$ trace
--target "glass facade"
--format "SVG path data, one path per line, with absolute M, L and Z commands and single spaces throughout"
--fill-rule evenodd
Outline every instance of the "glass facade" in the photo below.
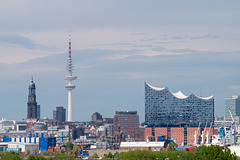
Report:
M 201 121 L 201 126 L 205 126 L 206 122 L 209 125 L 214 122 L 214 97 L 212 96 L 204 98 L 202 97 L 198 97 L 193 94 L 189 96 L 183 95 L 180 91 L 176 93 L 170 92 L 168 88 L 160 88 L 154 87 L 145 82 L 145 119 L 146 125 L 153 127 L 175 126 L 186 123 L 189 126 L 193 127 L 197 127 Z
M 240 96 L 232 96 L 232 98 L 229 98 L 225 100 L 225 115 L 226 117 L 230 117 L 230 114 L 228 108 L 230 108 L 233 116 L 240 116 Z

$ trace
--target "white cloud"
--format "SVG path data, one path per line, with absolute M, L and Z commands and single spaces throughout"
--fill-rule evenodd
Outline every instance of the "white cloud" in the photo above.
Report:
M 40 49 L 31 49 L 25 48 L 22 46 L 10 44 L 4 43 L 0 43 L 0 57 L 1 55 L 0 63 L 10 64 L 19 63 L 25 62 L 29 60 L 43 57 L 51 55 L 58 53 L 57 52 L 46 50 Z
M 172 31 L 170 26 L 169 28 L 163 27 L 159 28 L 150 28 L 152 29 L 142 28 L 122 28 L 88 29 L 79 29 L 71 31 L 72 33 L 72 50 L 98 49 L 101 50 L 127 51 L 127 53 L 114 54 L 107 57 L 101 57 L 104 59 L 123 59 L 133 55 L 153 56 L 166 55 L 173 55 L 194 54 L 190 51 L 196 51 L 215 52 L 219 51 L 223 52 L 238 51 L 240 48 L 232 38 L 228 37 L 224 37 L 224 34 L 218 32 L 210 34 L 207 34 L 200 30 L 198 34 L 191 32 L 188 33 L 187 37 L 205 37 L 195 39 L 187 38 L 184 40 L 173 40 L 172 37 L 186 37 L 185 32 L 181 33 L 181 32 Z M 32 43 L 38 47 L 29 48 L 20 45 L 0 43 L 0 54 L 1 58 L 0 63 L 8 63 L 8 64 L 24 62 L 33 59 L 49 56 L 55 54 L 67 53 L 68 49 L 68 30 L 58 30 L 54 31 L 42 31 L 32 32 L 34 31 L 16 33 L 16 34 L 32 41 Z M 165 49 L 157 51 L 153 49 L 161 47 Z M 214 37 L 218 36 L 218 38 L 214 38 L 206 35 L 214 35 Z M 182 52 L 172 52 L 175 50 L 182 50 Z M 188 51 L 184 52 L 187 47 Z M 136 52 L 128 52 L 133 50 Z M 132 34 L 134 33 L 140 33 L 138 34 Z

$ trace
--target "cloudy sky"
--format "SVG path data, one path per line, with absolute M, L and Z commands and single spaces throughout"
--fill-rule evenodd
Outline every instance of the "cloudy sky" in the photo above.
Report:
M 194 1 L 184 0 L 171 0 L 167 1 L 161 0 L 80 0 L 43 0 L 39 1 L 35 0 L 0 0 L 0 72 L 1 76 L 0 83 L 0 117 L 19 120 L 26 117 L 27 109 L 28 85 L 33 74 L 37 89 L 37 103 L 41 105 L 41 117 L 47 116 L 52 119 L 52 111 L 57 106 L 67 107 L 67 91 L 63 88 L 67 83 L 63 78 L 67 73 L 66 69 L 68 45 L 68 31 L 72 32 L 72 54 L 74 66 L 74 73 L 79 78 L 73 82 L 77 87 L 73 92 L 73 120 L 80 121 L 90 120 L 93 113 L 97 111 L 105 117 L 113 117 L 116 110 L 137 110 L 140 116 L 140 122 L 144 121 L 144 81 L 156 87 L 167 87 L 173 92 L 181 91 L 186 95 L 194 94 L 204 97 L 214 95 L 215 99 L 215 115 L 224 115 L 225 99 L 240 93 L 240 0 L 231 1 L 219 0 L 198 0 Z

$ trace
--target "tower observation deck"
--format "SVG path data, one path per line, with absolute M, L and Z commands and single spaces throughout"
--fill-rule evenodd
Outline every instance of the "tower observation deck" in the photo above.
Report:
M 66 90 L 68 90 L 68 114 L 67 121 L 72 121 L 72 90 L 75 89 L 76 86 L 72 84 L 72 81 L 78 78 L 76 77 L 78 76 L 73 76 L 72 74 L 73 70 L 73 66 L 71 54 L 71 33 L 69 33 L 69 53 L 67 66 L 67 70 L 68 72 L 67 76 L 64 77 L 64 79 L 68 81 L 68 83 L 65 87 Z

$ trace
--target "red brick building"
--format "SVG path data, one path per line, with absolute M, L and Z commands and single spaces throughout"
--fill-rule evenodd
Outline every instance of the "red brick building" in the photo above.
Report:
M 179 145 L 184 145 L 184 127 L 172 127 L 170 128 L 171 132 L 170 135 L 171 139 L 176 140 L 176 144 Z
M 168 135 L 170 139 L 175 140 L 178 145 L 194 145 L 194 139 L 195 141 L 194 135 L 196 130 L 197 132 L 198 128 L 199 127 L 169 127 L 168 130 L 169 130 Z M 155 141 L 157 141 L 158 136 L 165 136 L 166 139 L 167 137 L 167 127 L 156 127 L 155 129 L 154 127 Z M 151 127 L 147 127 L 146 129 L 145 127 L 145 141 L 147 141 L 147 137 L 151 137 L 152 135 L 152 129 Z M 197 143 L 200 144 L 201 142 L 201 136 L 202 132 L 204 129 L 204 127 L 200 128 L 199 130 Z M 214 134 L 214 130 L 212 127 L 209 136 L 209 140 L 211 143 L 212 139 L 211 138 Z M 207 130 L 209 133 L 210 127 L 206 127 L 204 141 L 206 144 L 206 138 Z
M 139 137 L 139 141 L 144 141 L 145 139 L 145 127 L 140 126 L 139 129 L 139 133 L 138 131 Z
M 116 111 L 116 114 L 114 116 L 114 121 L 115 131 L 118 132 L 124 132 L 127 137 L 130 136 L 132 138 L 138 138 L 139 136 L 139 115 L 137 115 L 137 111 Z
M 157 141 L 158 136 L 165 136 L 167 139 L 167 127 L 156 127 L 154 131 L 155 133 L 155 141 Z
M 194 140 L 195 138 L 194 137 L 195 131 L 199 130 L 198 129 L 198 127 L 188 127 L 187 130 L 187 144 L 190 145 L 194 145 Z M 197 140 L 200 141 L 200 140 L 201 139 Z
M 148 127 L 144 129 L 146 130 L 145 131 L 144 138 L 145 136 L 144 141 L 148 141 L 146 140 L 150 137 L 152 137 L 152 128 Z

